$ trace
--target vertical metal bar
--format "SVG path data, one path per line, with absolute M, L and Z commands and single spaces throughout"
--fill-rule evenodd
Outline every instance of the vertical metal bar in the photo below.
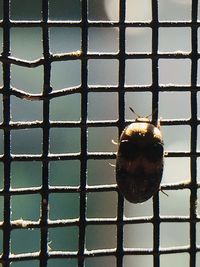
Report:
M 3 116 L 4 138 L 4 158 L 3 156 L 4 164 L 4 212 L 3 235 L 3 253 L 2 257 L 3 261 L 3 266 L 6 267 L 10 266 L 10 262 L 9 257 L 10 253 L 11 221 L 11 208 L 10 185 L 11 163 L 11 138 L 9 124 L 10 126 L 10 99 L 9 95 L 10 85 L 10 64 L 7 62 L 3 62 L 3 89 L 4 93 L 3 102 Z M 10 0 L 4 0 L 3 3 L 3 55 L 6 59 L 10 54 Z
M 158 64 L 158 30 L 159 26 L 158 15 L 158 1 L 156 0 L 152 0 L 152 45 L 152 114 L 153 118 L 152 119 L 153 121 L 157 121 L 158 117 L 158 111 L 159 93 L 158 89 L 159 87 L 159 83 Z
M 119 0 L 119 20 L 120 24 L 119 29 L 119 71 L 118 104 L 118 109 L 119 115 L 118 124 L 119 136 L 124 128 L 125 116 L 125 92 L 124 88 L 125 84 L 125 26 L 126 6 L 126 2 L 125 0 L 121 0 L 120 2 Z M 124 200 L 121 194 L 118 193 L 118 197 L 117 218 L 118 219 L 117 226 L 117 267 L 119 267 L 123 266 L 123 258 L 124 254 L 123 243 L 123 226 L 124 228 L 123 220 L 124 204 Z
M 41 205 L 41 247 L 40 262 L 40 266 L 43 267 L 47 266 L 48 254 L 48 214 L 49 192 L 49 163 L 48 159 L 49 147 L 49 134 L 50 130 L 49 113 L 49 100 L 44 98 L 43 105 L 43 153 L 42 158 L 43 156 L 42 169 L 42 187 L 41 198 L 42 196 Z M 48 16 L 49 14 L 49 0 L 42 0 L 42 39 L 43 45 L 44 67 L 44 72 L 43 95 L 46 97 L 51 90 L 50 83 L 51 65 L 50 61 L 49 42 Z
M 158 51 L 158 27 L 159 23 L 158 18 L 158 1 L 156 0 L 152 0 L 152 76 L 152 113 L 153 111 L 152 119 L 153 121 L 157 121 L 158 117 L 158 108 L 159 94 L 158 89 L 159 85 L 158 74 L 158 59 L 157 55 Z M 153 224 L 153 255 L 154 267 L 159 267 L 160 265 L 159 249 L 160 227 L 159 206 L 159 193 L 157 193 L 153 198 L 153 213 L 154 217 Z
M 86 219 L 86 189 L 87 167 L 87 138 L 88 134 L 87 129 L 87 120 L 88 88 L 87 84 L 88 74 L 88 68 L 87 70 L 88 64 L 87 58 L 88 44 L 88 22 L 87 18 L 88 10 L 88 5 L 87 0 L 82 0 L 81 10 L 82 18 L 82 31 L 81 42 L 82 40 L 81 47 L 82 52 L 81 65 L 81 82 L 82 86 L 81 101 L 81 157 L 80 188 L 80 211 L 79 240 L 78 263 L 78 267 L 84 267 L 84 263 L 85 261 L 84 257 L 85 243 Z
M 196 224 L 197 212 L 196 208 L 197 198 L 197 158 L 196 154 L 197 144 L 197 90 L 191 90 L 191 146 L 190 144 L 191 150 L 191 160 L 190 164 L 191 172 L 191 180 L 190 211 L 190 267 L 196 267 Z M 196 89 L 197 83 L 197 76 L 198 54 L 198 28 L 194 23 L 191 30 L 192 49 L 192 53 L 191 76 L 191 87 Z M 192 22 L 197 22 L 198 12 L 198 0 L 192 0 Z

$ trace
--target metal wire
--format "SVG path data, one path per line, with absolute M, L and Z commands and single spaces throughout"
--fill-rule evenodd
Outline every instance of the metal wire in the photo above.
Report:
M 198 0 L 192 0 L 192 18 L 190 22 L 160 22 L 158 18 L 158 0 L 152 0 L 152 22 L 126 22 L 126 0 L 119 1 L 119 22 L 99 21 L 89 21 L 87 16 L 88 12 L 88 4 L 86 0 L 81 0 L 81 21 L 49 21 L 49 0 L 42 0 L 42 21 L 14 21 L 10 19 L 10 0 L 3 0 L 3 18 L 0 22 L 0 26 L 3 30 L 3 52 L 0 57 L 3 68 L 3 85 L 0 91 L 3 97 L 3 121 L 0 126 L 3 131 L 4 142 L 3 153 L 0 160 L 4 165 L 4 185 L 0 193 L 4 200 L 3 215 L 3 221 L 0 226 L 3 232 L 3 246 L 0 261 L 3 267 L 8 267 L 13 262 L 18 262 L 34 260 L 38 260 L 41 267 L 48 266 L 49 260 L 58 259 L 76 259 L 79 267 L 87 266 L 86 260 L 95 257 L 113 256 L 116 260 L 115 266 L 120 267 L 125 266 L 124 257 L 131 255 L 153 255 L 153 267 L 161 267 L 161 256 L 168 254 L 189 253 L 189 267 L 195 267 L 197 261 L 196 254 L 200 251 L 200 247 L 197 243 L 197 232 L 196 225 L 200 220 L 197 214 L 198 189 L 197 174 L 197 159 L 200 155 L 197 149 L 197 130 L 199 123 L 197 115 L 197 95 L 199 88 L 197 84 L 198 61 L 199 57 L 198 50 Z M 153 216 L 124 218 L 124 198 L 118 193 L 117 204 L 117 213 L 116 218 L 87 218 L 87 194 L 94 192 L 118 192 L 116 185 L 103 185 L 87 186 L 88 160 L 115 160 L 116 154 L 112 152 L 88 152 L 88 129 L 96 127 L 117 127 L 120 133 L 129 121 L 125 120 L 125 92 L 152 92 L 152 108 L 154 120 L 158 119 L 159 97 L 159 92 L 178 91 L 191 93 L 191 119 L 162 120 L 162 126 L 190 125 L 191 130 L 190 151 L 170 151 L 165 157 L 189 157 L 191 181 L 187 183 L 167 184 L 162 187 L 164 191 L 190 189 L 190 209 L 189 216 L 160 216 L 159 194 L 153 197 Z M 36 27 L 42 29 L 42 35 L 43 57 L 38 60 L 30 61 L 23 60 L 10 56 L 10 29 L 16 27 Z M 88 94 L 93 91 L 102 93 L 109 91 L 118 93 L 118 121 L 88 121 Z M 159 27 L 191 27 L 192 53 L 158 53 Z M 177 85 L 161 86 L 159 82 L 159 59 L 191 59 L 191 84 L 186 86 Z M 50 27 L 80 27 L 82 31 L 81 36 L 81 50 L 73 53 L 51 54 L 49 46 L 49 31 Z M 57 91 L 52 91 L 51 80 L 51 64 L 56 61 L 81 60 L 81 85 L 67 88 Z M 118 86 L 88 86 L 88 61 L 90 59 L 117 59 L 119 63 Z M 115 27 L 119 29 L 119 53 L 88 53 L 88 27 Z M 28 93 L 19 88 L 14 88 L 11 84 L 11 64 L 28 68 L 35 68 L 41 65 L 44 69 L 43 92 L 39 94 Z M 81 122 L 62 121 L 50 122 L 50 103 L 54 98 L 81 93 Z M 49 186 L 49 166 L 52 161 L 63 161 L 66 160 L 80 160 L 80 186 Z M 11 163 L 16 162 L 25 162 L 42 162 L 42 185 L 37 187 L 11 188 Z M 42 155 L 11 154 L 11 130 L 32 129 L 42 129 Z M 64 193 L 68 194 L 79 193 L 79 218 L 49 220 L 49 198 L 51 193 Z M 50 153 L 49 149 L 50 143 L 50 132 L 51 128 L 80 128 L 81 153 Z M 28 194 L 41 195 L 41 215 L 38 221 L 11 220 L 11 200 L 13 196 L 27 195 Z M 125 86 L 125 64 L 127 59 L 150 59 L 152 63 L 152 85 L 143 87 L 134 85 L 130 87 Z M 117 232 L 116 248 L 90 250 L 86 249 L 86 226 L 116 226 Z M 11 117 L 11 96 L 26 100 L 43 102 L 43 120 L 31 122 L 12 122 Z M 188 223 L 190 228 L 190 243 L 186 246 L 181 246 L 164 248 L 160 247 L 160 223 L 173 223 Z M 78 251 L 49 251 L 49 229 L 66 227 L 75 226 L 79 228 Z M 125 46 L 125 32 L 127 27 L 150 27 L 152 31 L 152 53 L 137 53 L 127 54 Z M 17 254 L 11 253 L 11 234 L 14 229 L 40 229 L 40 249 L 35 252 Z M 153 227 L 153 245 L 151 249 L 134 247 L 130 248 L 124 248 L 124 227 L 128 225 L 143 224 L 151 223 Z

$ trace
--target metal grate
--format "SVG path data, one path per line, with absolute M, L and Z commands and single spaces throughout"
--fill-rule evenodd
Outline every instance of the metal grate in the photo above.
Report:
M 3 47 L 0 59 L 2 66 L 2 85 L 0 92 L 2 99 L 2 111 L 0 155 L 0 172 L 3 178 L 1 188 L 2 221 L 0 225 L 2 242 L 0 263 L 4 266 L 43 266 L 115 266 L 119 267 L 140 266 L 164 267 L 174 263 L 178 266 L 198 266 L 200 261 L 199 210 L 198 193 L 199 182 L 198 163 L 199 151 L 197 139 L 198 135 L 198 120 L 199 80 L 198 67 L 199 5 L 197 0 L 180 2 L 162 0 L 140 1 L 143 6 L 149 7 L 149 17 L 131 17 L 131 1 L 125 0 L 111 2 L 117 11 L 117 19 L 109 19 L 109 12 L 97 18 L 93 17 L 94 8 L 105 12 L 101 1 L 69 1 L 66 11 L 69 17 L 65 20 L 60 14 L 62 1 L 42 0 L 36 2 L 42 11 L 38 20 L 28 19 L 23 20 L 14 18 L 16 1 L 3 0 L 2 5 L 2 19 L 0 23 Z M 115 183 L 114 172 L 108 162 L 114 162 L 116 155 L 116 147 L 112 146 L 111 139 L 117 138 L 125 126 L 133 120 L 128 111 L 129 104 L 140 112 L 153 111 L 154 120 L 163 115 L 161 122 L 166 141 L 166 172 L 162 187 L 170 196 L 166 197 L 161 192 L 143 205 L 129 205 L 119 193 Z M 42 56 L 33 60 L 25 60 L 14 54 L 15 45 L 12 30 L 41 29 Z M 52 52 L 51 33 L 53 29 L 80 30 L 80 49 L 60 53 Z M 35 76 L 33 70 L 38 68 L 42 73 L 43 89 L 41 93 L 28 91 L 14 85 L 17 71 L 16 67 L 32 70 L 31 77 Z M 98 30 L 113 30 L 118 37 L 113 43 L 119 42 L 119 48 L 91 51 L 92 30 L 96 30 L 97 46 L 104 36 L 104 32 L 98 40 Z M 68 72 L 77 64 L 74 84 L 57 88 L 55 75 L 68 75 L 66 81 L 70 79 L 70 74 L 63 72 L 64 65 L 56 73 L 56 64 L 69 63 Z M 80 120 L 53 117 L 54 111 L 58 110 L 60 101 L 53 110 L 54 101 L 66 97 L 67 118 L 70 109 L 80 111 Z M 145 30 L 145 36 L 150 36 L 150 47 L 134 51 L 135 40 L 139 39 L 141 35 L 136 35 L 134 42 L 129 41 L 128 32 L 134 30 Z M 33 110 L 41 110 L 40 119 L 22 119 L 33 103 L 37 103 Z M 187 33 L 180 44 L 189 43 L 186 51 L 180 47 L 173 49 L 176 44 L 176 34 L 183 29 Z M 101 101 L 103 106 L 116 114 L 116 118 L 112 119 L 108 110 L 103 119 L 99 119 L 97 110 Z M 170 42 L 172 48 L 166 47 L 162 37 L 167 35 L 167 30 L 176 30 Z M 69 19 L 72 2 L 80 9 L 73 18 Z M 18 100 L 23 110 L 16 116 Z M 22 184 L 23 168 L 26 169 L 25 177 L 26 185 Z M 173 12 L 161 13 L 171 5 Z M 56 20 L 52 15 L 54 8 L 58 11 Z M 42 146 L 40 150 L 35 143 L 36 138 Z M 141 78 L 132 77 L 137 70 Z M 77 96 L 76 100 L 70 104 L 71 96 Z M 185 11 L 181 15 L 177 13 L 181 8 Z M 178 180 L 175 179 L 179 170 L 181 174 Z M 93 79 L 94 72 L 97 77 L 97 83 Z M 65 181 L 59 182 L 58 177 L 62 177 Z M 136 7 L 139 1 L 133 1 Z M 175 109 L 175 114 L 169 113 Z M 29 175 L 32 180 L 28 183 Z M 58 37 L 56 44 L 60 41 Z

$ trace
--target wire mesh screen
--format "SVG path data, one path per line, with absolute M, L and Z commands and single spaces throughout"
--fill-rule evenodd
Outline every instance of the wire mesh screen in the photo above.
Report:
M 108 0 L 81 0 L 56 1 L 50 0 L 24 1 L 18 0 L 1 0 L 0 5 L 0 39 L 2 43 L 0 61 L 0 195 L 0 236 L 1 266 L 28 266 L 32 267 L 59 266 L 74 266 L 159 267 L 173 266 L 194 267 L 200 264 L 199 205 L 199 146 L 197 141 L 199 137 L 199 81 L 199 33 L 200 8 L 198 0 Z M 120 134 L 126 125 L 134 120 L 134 115 L 130 112 L 129 106 L 142 116 L 153 114 L 154 119 L 161 118 L 161 124 L 166 150 L 162 189 L 168 196 L 160 191 L 154 197 L 142 204 L 132 204 L 123 199 L 116 185 L 114 167 L 117 148 L 111 141 L 117 141 Z

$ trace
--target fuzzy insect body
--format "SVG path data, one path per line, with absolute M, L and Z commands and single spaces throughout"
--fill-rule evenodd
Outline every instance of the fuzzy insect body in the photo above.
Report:
M 155 126 L 146 118 L 137 118 L 135 122 L 127 126 L 123 131 L 120 137 L 118 150 L 117 154 L 116 169 L 116 179 L 118 186 L 119 190 L 122 194 L 129 202 L 136 203 L 140 203 L 145 201 L 152 197 L 159 189 L 162 177 L 163 169 L 163 160 L 164 156 L 163 141 L 162 134 L 161 134 L 159 122 Z

